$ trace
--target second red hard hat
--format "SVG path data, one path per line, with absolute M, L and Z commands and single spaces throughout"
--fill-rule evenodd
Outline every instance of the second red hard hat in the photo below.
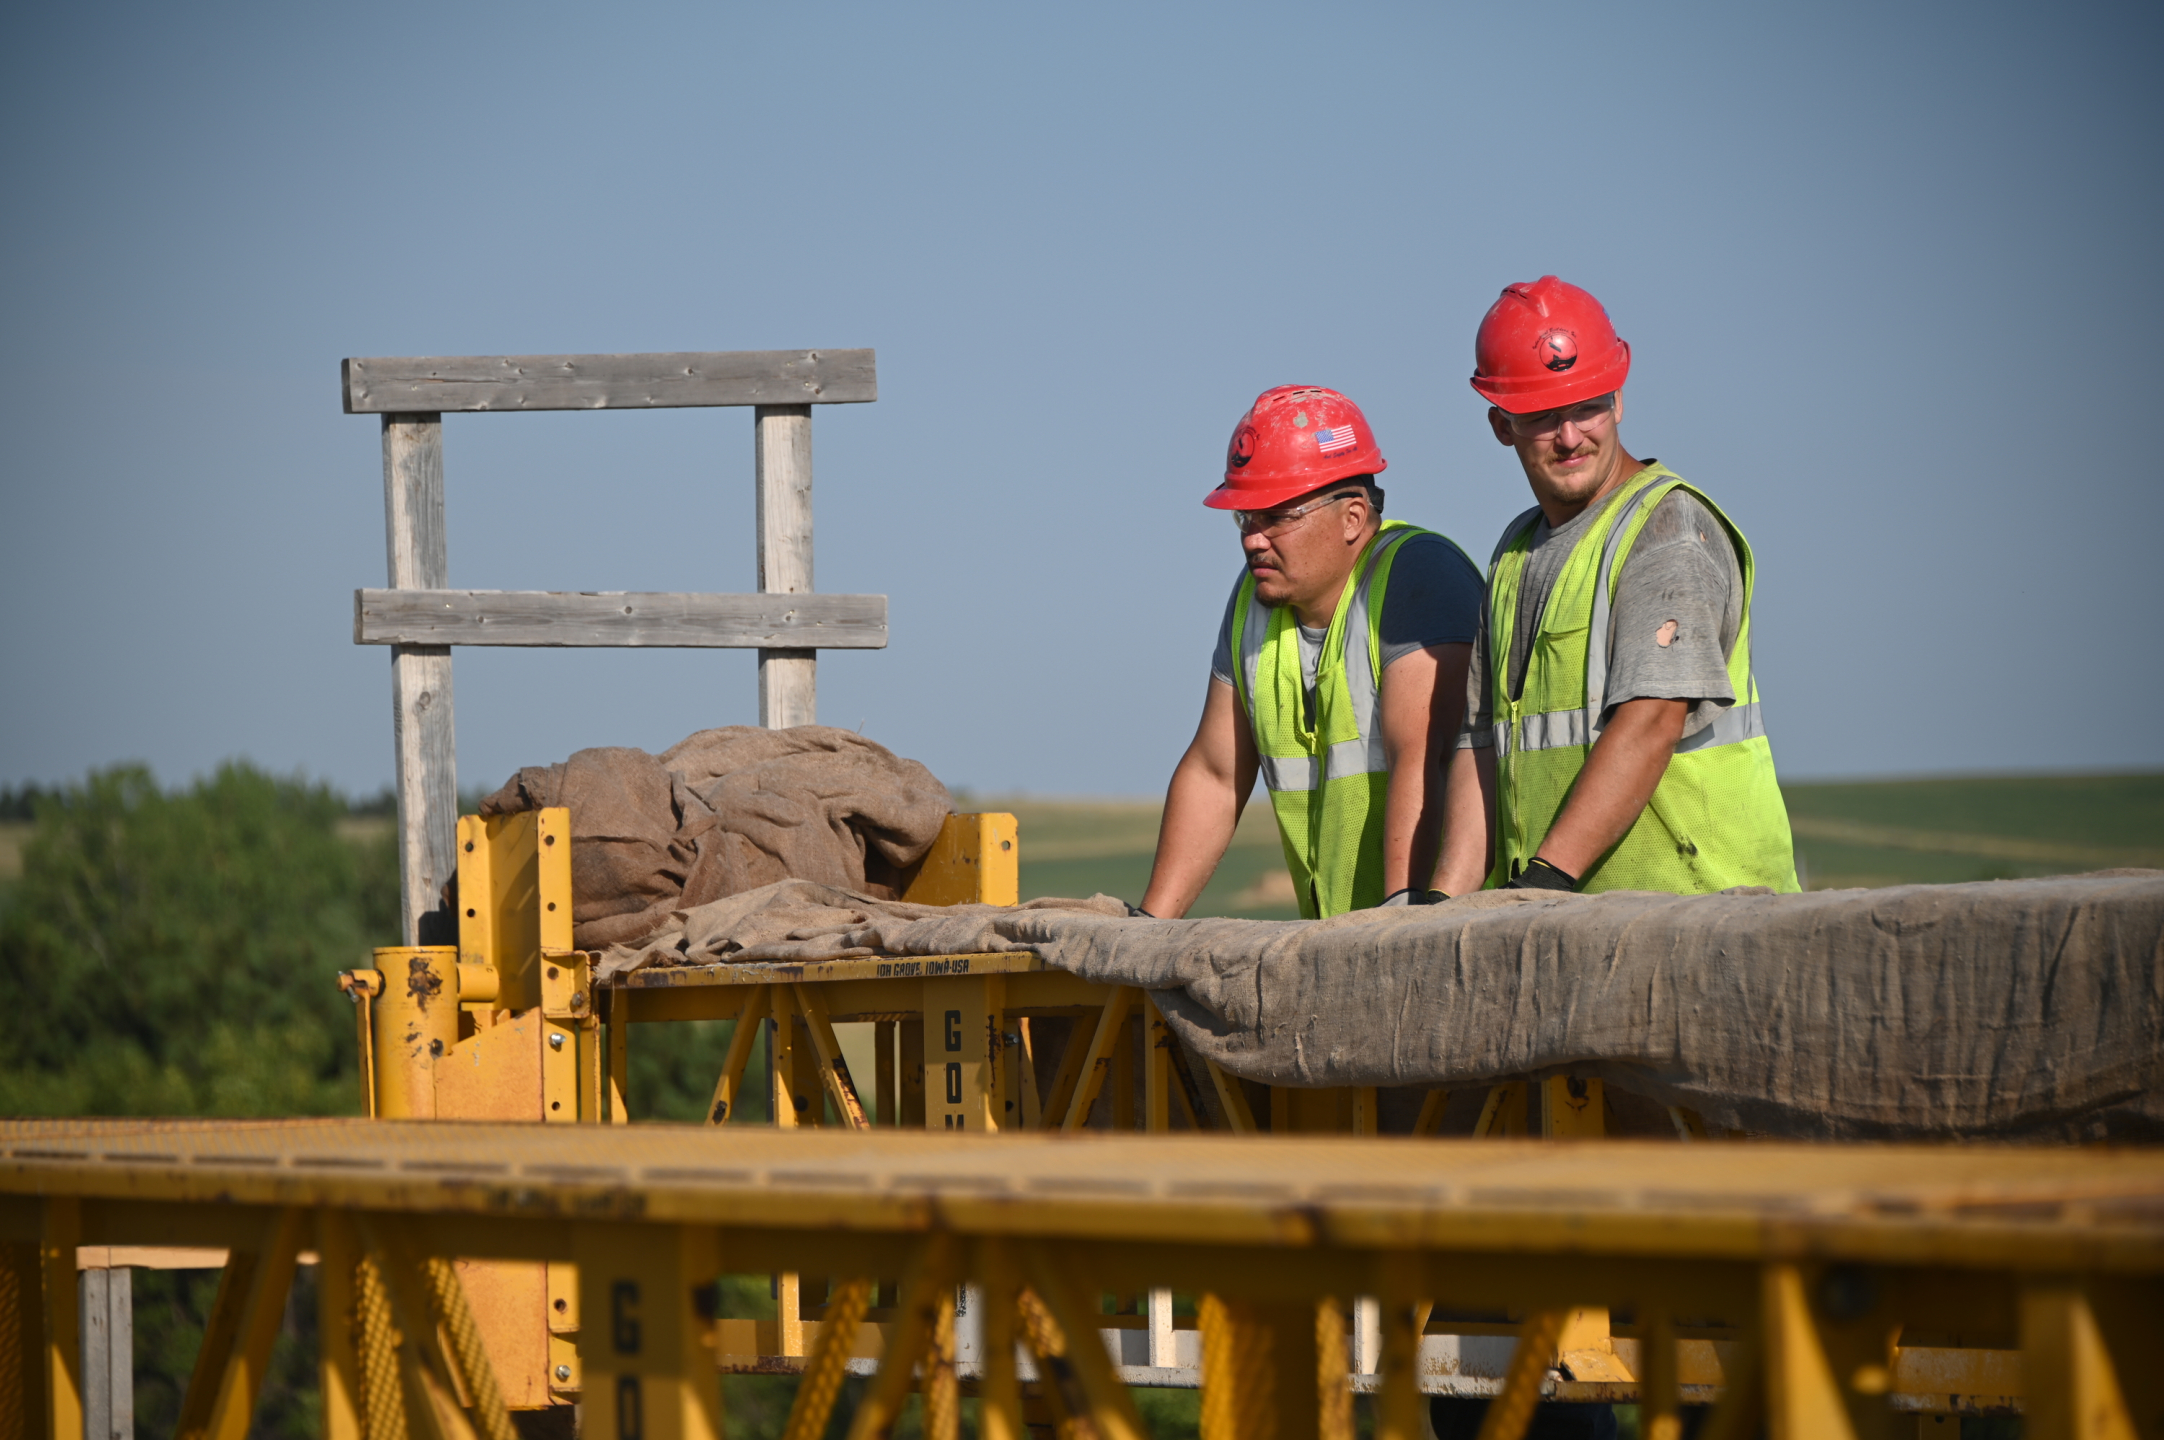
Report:
M 1588 291 L 1552 276 L 1507 287 L 1485 315 L 1476 336 L 1476 370 L 1469 383 L 1489 402 L 1508 413 L 1524 414 L 1570 405 L 1618 390 L 1623 386 L 1630 367 L 1630 346 L 1617 336 L 1604 308 Z
M 1228 448 L 1224 481 L 1204 498 L 1206 506 L 1222 509 L 1267 509 L 1339 480 L 1380 473 L 1388 466 L 1358 405 L 1332 389 L 1307 386 L 1278 386 L 1261 394 L 1236 426 Z

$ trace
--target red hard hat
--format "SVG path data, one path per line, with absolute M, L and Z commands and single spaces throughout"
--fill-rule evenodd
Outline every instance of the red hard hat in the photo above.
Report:
M 1261 394 L 1236 426 L 1227 451 L 1225 481 L 1205 497 L 1206 506 L 1221 509 L 1267 509 L 1336 481 L 1379 473 L 1388 467 L 1376 444 L 1371 428 L 1358 406 L 1334 389 L 1306 386 L 1278 386 Z
M 1631 366 L 1629 345 L 1617 336 L 1604 308 L 1592 294 L 1551 275 L 1529 284 L 1514 284 L 1503 290 L 1482 321 L 1476 339 L 1476 369 L 1470 383 L 1489 402 L 1508 413 L 1524 414 L 1570 405 L 1621 389 Z

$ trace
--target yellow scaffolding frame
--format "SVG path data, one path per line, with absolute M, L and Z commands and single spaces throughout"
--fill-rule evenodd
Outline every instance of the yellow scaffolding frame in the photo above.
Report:
M 2003 1345 L 2002 1395 L 2019 1395 L 2034 1437 L 2158 1436 L 2164 1424 L 2164 1151 L 1990 1147 L 1745 1146 L 1199 1135 L 1175 1147 L 1146 1136 L 1030 1134 L 991 1144 L 952 1133 L 346 1122 L 0 1121 L 0 1395 L 47 1440 L 80 1436 L 80 1364 L 73 1311 L 77 1246 L 223 1247 L 230 1257 L 180 1433 L 241 1440 L 300 1252 L 319 1251 L 325 1440 L 511 1435 L 499 1356 L 481 1339 L 469 1293 L 475 1263 L 576 1266 L 586 1440 L 707 1440 L 725 1433 L 714 1355 L 716 1277 L 781 1270 L 834 1277 L 787 1433 L 822 1434 L 849 1355 L 871 1349 L 878 1366 L 855 1411 L 853 1440 L 884 1434 L 909 1390 L 923 1391 L 929 1440 L 956 1440 L 966 1371 L 988 1440 L 1042 1424 L 1119 1440 L 1143 1433 L 1102 1334 L 1102 1296 L 1160 1284 L 1201 1295 L 1206 1440 L 1350 1440 L 1350 1305 L 1374 1295 L 1381 1328 L 1375 1435 L 1419 1440 L 1418 1338 L 1430 1311 L 1493 1315 L 1513 1354 L 1484 1436 L 1513 1440 L 1568 1351 L 1573 1317 L 1590 1309 L 1631 1315 L 1611 1344 L 1642 1380 L 1645 1434 L 1675 1437 L 1678 1408 L 1715 1365 L 1725 1382 L 1708 1434 L 1872 1439 L 1919 1424 L 1889 1402 L 1902 1374 L 1937 1364 L 1936 1335 Z M 1733 1318 L 1732 1339 L 1705 1339 L 1706 1316 Z
M 767 1036 L 769 1117 L 776 1128 L 915 1129 L 968 1133 L 1225 1131 L 1274 1137 L 1379 1133 L 1383 1108 L 1373 1087 L 1312 1090 L 1255 1085 L 1184 1055 L 1145 991 L 1086 982 L 1024 953 L 647 968 L 596 986 L 589 956 L 572 948 L 568 812 L 460 821 L 460 945 L 379 950 L 377 969 L 343 977 L 358 1006 L 371 1115 L 623 1123 L 631 1026 L 689 1020 L 736 1020 L 709 1107 L 715 1125 L 739 1116 L 756 1037 Z M 818 1372 L 822 1362 L 868 1371 L 905 1317 L 890 1286 L 877 1300 L 791 1269 L 775 1273 L 776 1320 L 719 1322 L 711 1334 L 714 1363 L 727 1372 Z M 513 1407 L 560 1403 L 586 1393 L 578 1344 L 580 1306 L 575 1266 L 558 1262 L 468 1266 L 480 1330 L 501 1354 Z M 1124 1380 L 1145 1385 L 1209 1383 L 1208 1336 L 1237 1334 L 1245 1319 L 1214 1302 L 1176 1314 L 1173 1284 L 1159 1278 L 1121 1292 L 1100 1324 Z M 2016 1405 L 2012 1332 L 1911 1332 L 1900 1363 L 1886 1366 L 1886 1393 L 1905 1410 L 1944 1414 Z M 1559 1315 L 1539 1390 L 1550 1399 L 1628 1401 L 1667 1381 L 1637 1363 L 1646 1331 L 1587 1304 Z M 1018 896 L 1018 833 L 1012 815 L 952 816 L 931 852 L 905 879 L 904 898 L 923 903 L 1012 903 Z M 1509 1392 L 1519 1320 L 1499 1312 L 1438 1308 L 1426 1315 L 1411 1361 L 1418 1386 L 1431 1393 L 1492 1396 Z M 1602 1138 L 1608 1101 L 1599 1080 L 1560 1076 L 1491 1087 L 1472 1126 L 1475 1137 Z M 1723 1357 L 1746 1333 L 1741 1311 L 1702 1311 L 1685 1331 L 1675 1383 L 1704 1400 L 1726 1382 Z M 1377 1386 L 1386 1360 L 1379 1293 L 1359 1292 L 1343 1319 L 1353 1388 Z M 879 1082 L 866 1100 L 834 1027 L 869 1021 Z M 1411 1130 L 1435 1136 L 1448 1095 L 1427 1093 Z M 1056 1057 L 1033 1041 L 1049 1019 L 1071 1032 Z M 1679 1139 L 1706 1138 L 1696 1115 L 1671 1111 Z M 962 1378 L 982 1379 L 965 1353 Z

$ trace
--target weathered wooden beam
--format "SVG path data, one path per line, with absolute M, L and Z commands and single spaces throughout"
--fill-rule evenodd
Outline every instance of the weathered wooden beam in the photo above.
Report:
M 808 595 L 814 590 L 811 425 L 809 405 L 774 405 L 755 409 L 756 562 L 759 591 L 779 595 Z M 761 723 L 770 729 L 816 724 L 816 653 L 802 647 L 769 645 L 759 651 L 758 671 Z
M 773 648 L 808 651 L 820 648 L 885 648 L 888 635 L 885 595 L 715 594 L 609 592 L 465 591 L 442 589 L 362 589 L 355 592 L 354 640 L 358 644 L 449 646 Z
M 403 944 L 413 945 L 455 943 L 455 918 L 443 907 L 443 887 L 455 875 L 457 801 L 451 655 L 443 641 L 425 639 L 393 648 L 395 771 L 398 799 Z M 441 421 L 436 413 L 385 414 L 382 421 L 388 584 L 398 589 L 426 590 L 448 584 Z
M 871 402 L 876 400 L 875 351 L 868 349 L 669 353 L 663 354 L 350 358 L 342 362 L 343 403 L 346 413 L 460 412 L 658 408 Z

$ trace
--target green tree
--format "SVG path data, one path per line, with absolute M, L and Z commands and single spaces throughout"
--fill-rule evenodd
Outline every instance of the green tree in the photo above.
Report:
M 0 1113 L 276 1116 L 351 1113 L 358 1110 L 354 1025 L 349 1003 L 332 984 L 335 971 L 366 963 L 369 946 L 396 940 L 395 847 L 388 836 L 357 842 L 338 833 L 347 802 L 331 788 L 234 762 L 183 790 L 164 793 L 144 766 L 117 766 L 36 798 L 36 827 L 0 922 L 0 1007 L 10 1040 L 0 1051 Z

